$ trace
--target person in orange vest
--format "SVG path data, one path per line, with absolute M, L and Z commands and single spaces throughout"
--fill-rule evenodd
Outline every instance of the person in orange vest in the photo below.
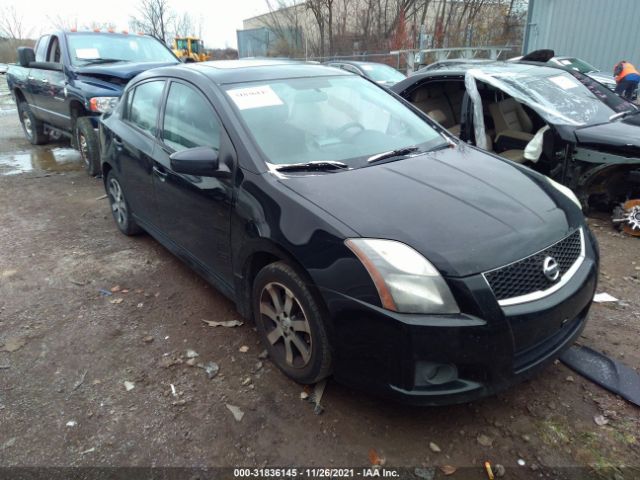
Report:
M 640 81 L 640 74 L 633 65 L 625 60 L 624 60 L 615 65 L 614 70 L 614 75 L 617 85 L 615 89 L 615 93 L 628 100 L 632 99 L 633 94 L 636 90 Z

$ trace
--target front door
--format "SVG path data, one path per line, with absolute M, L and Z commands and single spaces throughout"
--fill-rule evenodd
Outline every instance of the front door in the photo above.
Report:
M 52 125 L 60 128 L 69 129 L 71 118 L 64 105 L 66 101 L 65 89 L 66 83 L 66 79 L 61 58 L 61 52 L 59 38 L 55 36 L 51 36 L 46 55 L 46 63 L 49 67 L 32 69 L 33 82 L 38 85 L 39 94 L 37 97 L 36 104 L 41 110 L 43 114 L 42 118 Z
M 213 107 L 204 94 L 193 85 L 172 80 L 168 91 L 160 133 L 161 142 L 155 155 L 153 178 L 162 230 L 171 242 L 178 246 L 197 267 L 203 268 L 227 286 L 232 286 L 232 275 L 230 249 L 230 219 L 232 196 L 232 179 L 194 176 L 176 173 L 171 169 L 169 156 L 174 152 L 200 146 L 211 147 L 217 151 L 221 162 L 229 158 L 235 158 L 233 147 Z

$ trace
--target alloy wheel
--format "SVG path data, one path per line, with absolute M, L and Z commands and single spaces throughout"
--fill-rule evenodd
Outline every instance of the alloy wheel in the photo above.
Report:
M 32 138 L 33 134 L 33 128 L 32 124 L 31 119 L 27 111 L 23 111 L 22 114 L 22 119 L 24 128 L 29 138 Z
M 88 148 L 88 146 L 86 138 L 84 134 L 80 133 L 78 133 L 78 145 L 81 156 L 83 160 L 86 165 L 89 165 Z
M 113 216 L 121 227 L 125 227 L 127 216 L 127 207 L 121 186 L 115 178 L 111 178 L 109 181 L 109 194 L 111 198 L 111 205 Z
M 287 366 L 295 368 L 303 368 L 308 365 L 311 359 L 312 347 L 311 329 L 306 315 L 300 303 L 291 290 L 278 282 L 271 282 L 264 286 L 260 295 L 260 317 L 263 324 L 267 340 L 271 345 L 278 360 L 283 361 Z

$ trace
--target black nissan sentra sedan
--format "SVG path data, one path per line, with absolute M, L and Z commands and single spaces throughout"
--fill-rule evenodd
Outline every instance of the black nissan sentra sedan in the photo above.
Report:
M 413 403 L 430 404 L 462 402 L 496 392 L 529 376 L 554 359 L 579 336 L 584 327 L 596 285 L 599 252 L 574 194 L 567 188 L 530 169 L 462 143 L 412 105 L 365 78 L 321 65 L 276 61 L 224 61 L 160 68 L 143 73 L 129 84 L 117 108 L 101 120 L 101 145 L 104 182 L 117 227 L 127 236 L 145 230 L 235 302 L 242 316 L 253 320 L 273 362 L 291 379 L 307 385 L 331 375 L 346 384 Z

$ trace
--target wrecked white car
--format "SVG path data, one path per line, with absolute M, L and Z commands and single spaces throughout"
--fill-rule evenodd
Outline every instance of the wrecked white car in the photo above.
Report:
M 634 198 L 640 198 L 640 110 L 633 104 L 619 97 L 602 85 L 580 72 L 547 66 L 501 62 L 461 64 L 416 74 L 390 88 L 464 141 L 518 163 L 525 164 L 572 189 L 579 197 L 585 209 L 592 207 L 608 209 Z

